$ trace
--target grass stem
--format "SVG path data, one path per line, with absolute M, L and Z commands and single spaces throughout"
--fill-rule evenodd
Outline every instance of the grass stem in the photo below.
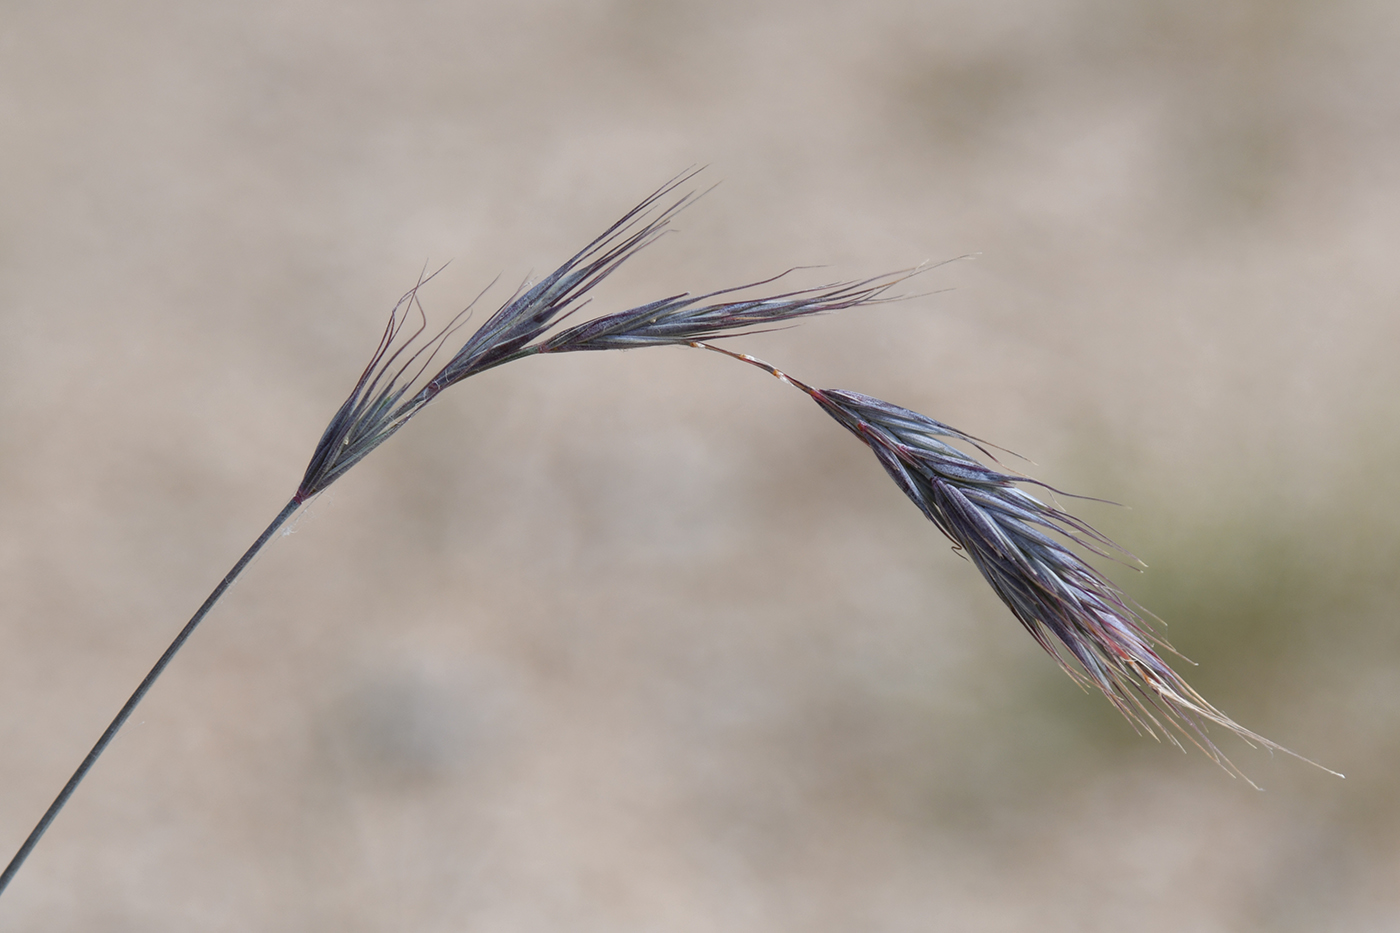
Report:
M 302 504 L 301 498 L 292 498 L 282 510 L 215 588 L 179 633 L 140 683 L 64 786 L 0 876 L 0 895 L 3 892 L 79 785 L 169 663 L 214 606 L 260 551 Z

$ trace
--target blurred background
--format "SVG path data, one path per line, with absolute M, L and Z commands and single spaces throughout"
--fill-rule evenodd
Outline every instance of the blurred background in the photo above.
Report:
M 1064 677 L 859 445 L 797 392 L 716 355 L 673 349 L 527 360 L 460 385 L 317 501 L 262 555 L 169 670 L 0 902 L 0 928 L 29 931 L 1400 930 L 1400 634 L 1395 626 L 1400 312 L 1400 6 L 1384 0 L 695 2 L 0 2 L 0 837 L 7 860 L 116 709 L 195 607 L 294 490 L 316 439 L 368 359 L 390 308 L 426 265 L 452 264 L 422 295 L 434 320 L 445 320 L 499 275 L 492 306 L 528 275 L 546 273 L 665 180 L 695 164 L 715 189 L 596 294 L 595 310 L 754 280 L 800 264 L 805 285 L 971 255 L 916 279 L 921 297 L 734 342 L 817 385 L 857 389 L 918 410 L 1030 457 L 1041 480 L 1131 506 L 1073 505 L 1151 567 L 1109 573 L 1167 623 L 1193 685 L 1240 723 L 1348 775 L 1345 781 L 1219 735 L 1223 750 L 1267 792 L 1143 736 Z

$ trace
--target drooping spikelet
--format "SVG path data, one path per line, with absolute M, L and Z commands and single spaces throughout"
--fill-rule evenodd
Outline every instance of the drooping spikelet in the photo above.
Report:
M 1300 756 L 1234 722 L 1197 693 L 1158 653 L 1158 648 L 1176 653 L 1120 589 L 1086 562 L 1079 550 L 1105 557 L 1129 555 L 1083 521 L 1029 493 L 1025 486 L 1049 487 L 1021 475 L 988 465 L 951 442 L 963 442 L 995 460 L 978 439 L 909 409 L 847 390 L 813 388 L 750 356 L 697 342 L 694 346 L 719 352 L 758 366 L 808 394 L 829 415 L 867 445 L 895 483 L 974 565 L 1022 625 L 1079 685 L 1096 687 L 1136 728 L 1180 746 L 1179 733 L 1228 771 L 1249 781 L 1205 734 L 1208 722 L 1222 726 L 1248 742 Z

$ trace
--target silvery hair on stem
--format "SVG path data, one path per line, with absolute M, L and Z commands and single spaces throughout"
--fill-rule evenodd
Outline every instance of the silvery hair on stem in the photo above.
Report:
M 782 277 L 697 296 L 681 292 L 634 308 L 559 326 L 582 309 L 591 290 L 632 256 L 664 234 L 675 215 L 695 200 L 695 192 L 680 190 L 696 176 L 693 171 L 674 179 L 649 196 L 551 274 L 511 296 L 436 370 L 433 364 L 467 323 L 475 301 L 432 335 L 417 296 L 424 278 L 396 304 L 370 361 L 326 428 L 293 496 L 172 641 L 73 774 L 0 876 L 1 894 L 84 777 L 189 636 L 252 559 L 304 502 L 324 490 L 404 426 L 445 389 L 480 372 L 533 355 L 677 345 L 713 351 L 761 368 L 801 391 L 868 447 L 896 485 L 980 572 L 1018 621 L 1079 685 L 1098 689 L 1137 729 L 1180 745 L 1179 736 L 1189 740 L 1230 773 L 1244 777 L 1206 735 L 1208 723 L 1222 727 L 1251 743 L 1295 754 L 1239 725 L 1204 700 L 1156 651 L 1170 648 L 1131 600 L 1080 556 L 1128 556 L 1091 526 L 1027 491 L 1043 484 L 978 459 L 968 447 L 997 462 L 982 441 L 919 413 L 853 391 L 814 388 L 761 361 L 709 342 L 780 327 L 802 318 L 893 300 L 892 289 L 920 269 L 770 294 L 758 293 Z

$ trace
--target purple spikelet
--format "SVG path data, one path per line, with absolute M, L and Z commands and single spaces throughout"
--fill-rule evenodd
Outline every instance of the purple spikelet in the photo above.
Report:
M 498 308 L 430 378 L 424 375 L 446 342 L 464 325 L 476 302 L 460 312 L 432 337 L 426 337 L 426 316 L 418 302 L 418 291 L 429 278 L 420 280 L 396 305 L 375 352 L 351 393 L 329 423 L 315 449 L 295 498 L 303 502 L 326 488 L 395 433 L 445 389 L 472 376 L 512 361 L 540 354 L 689 344 L 696 339 L 728 337 L 778 327 L 802 318 L 886 301 L 891 287 L 919 270 L 909 270 L 855 282 L 842 282 L 778 294 L 743 297 L 741 293 L 767 285 L 783 276 L 699 295 L 680 294 L 554 331 L 556 325 L 586 305 L 587 294 L 623 263 L 667 232 L 671 220 L 698 197 L 694 192 L 676 193 L 696 173 L 690 172 L 672 180 L 649 196 L 547 277 L 518 292 Z
M 1164 661 L 1157 648 L 1176 653 L 1122 591 L 1086 562 L 1077 552 L 1132 559 L 1127 553 L 1083 521 L 1044 502 L 1023 488 L 1028 485 L 1056 491 L 1024 476 L 989 466 L 951 442 L 962 442 L 995 459 L 977 439 L 926 416 L 866 395 L 845 390 L 813 388 L 750 356 L 697 342 L 693 346 L 716 351 L 759 367 L 808 394 L 829 415 L 867 445 L 895 483 L 974 565 L 1016 618 L 1077 684 L 1098 689 L 1139 730 L 1182 747 L 1178 734 L 1194 744 L 1228 772 L 1248 780 L 1205 734 L 1208 722 L 1224 727 L 1248 742 L 1302 757 L 1238 724 L 1210 704 Z

